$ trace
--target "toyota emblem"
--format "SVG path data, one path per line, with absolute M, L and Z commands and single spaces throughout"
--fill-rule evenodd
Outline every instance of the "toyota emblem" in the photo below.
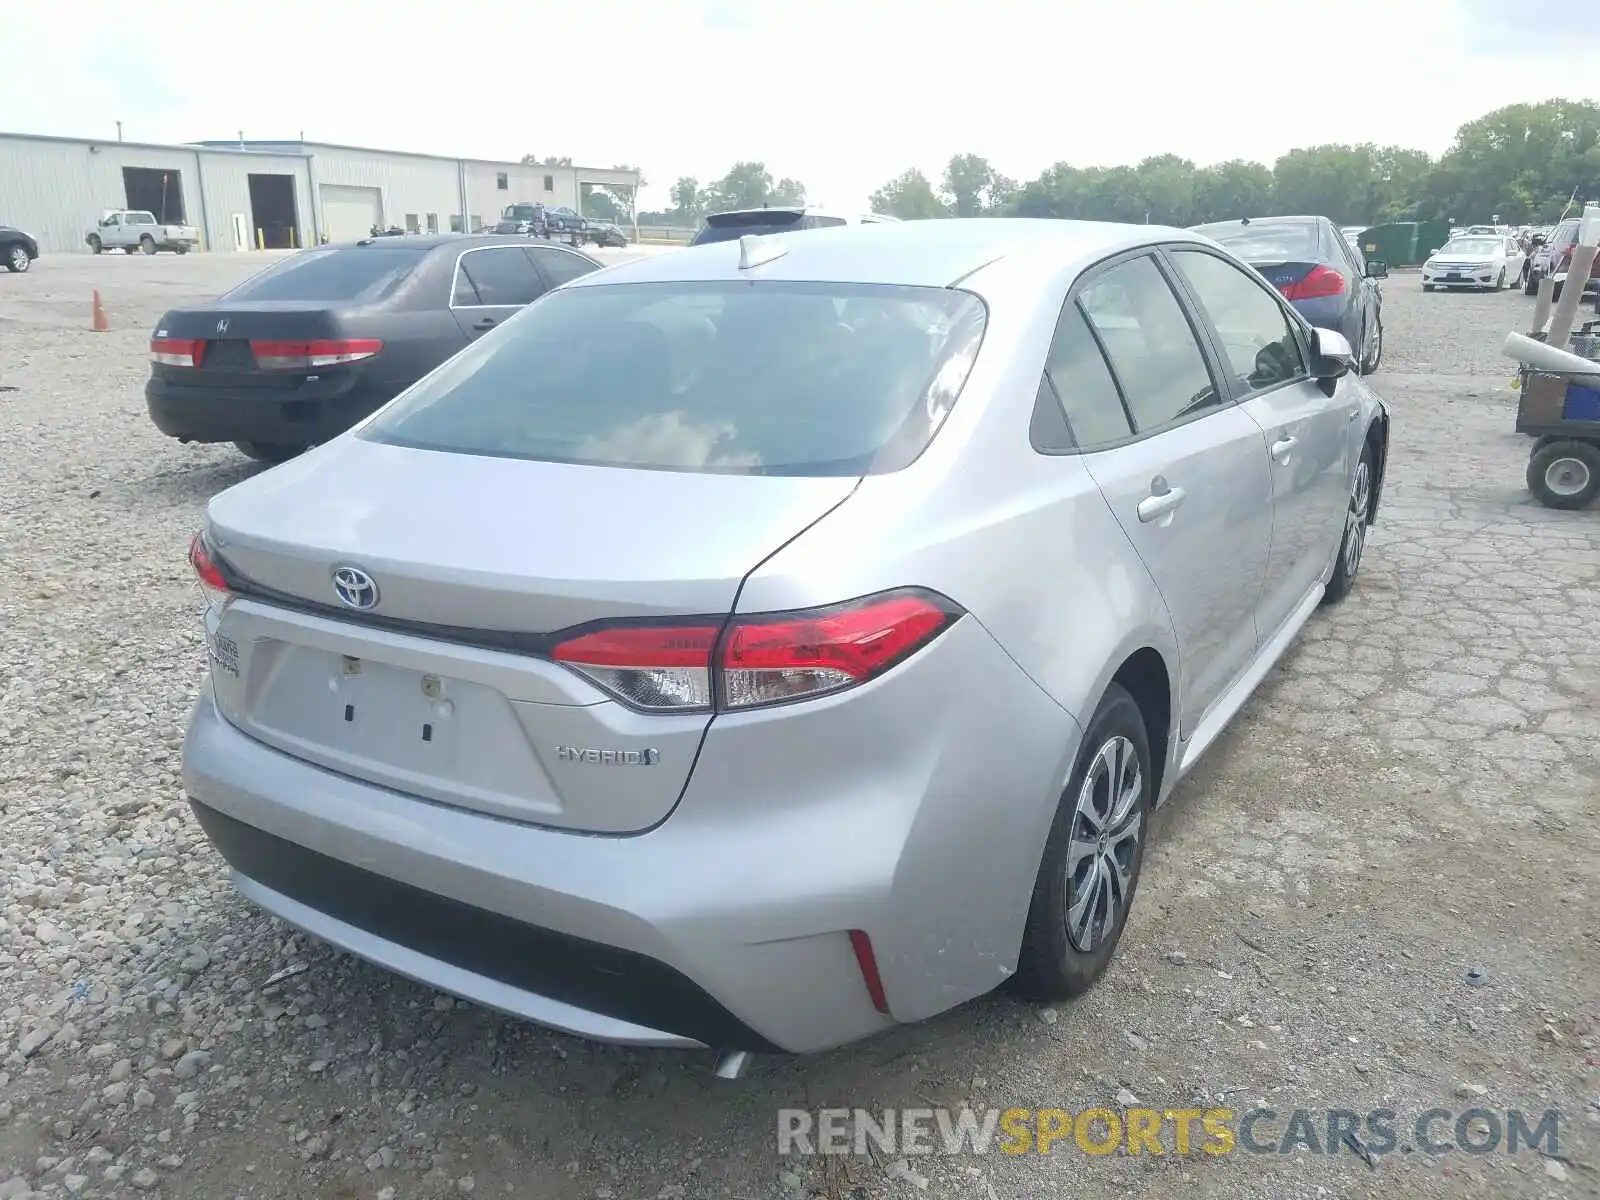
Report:
M 370 610 L 378 604 L 379 594 L 377 584 L 364 570 L 351 566 L 341 566 L 333 571 L 332 580 L 335 593 L 346 606 L 360 610 Z
M 229 327 L 229 319 L 224 318 L 217 321 L 215 328 L 215 332 L 219 335 L 225 334 Z

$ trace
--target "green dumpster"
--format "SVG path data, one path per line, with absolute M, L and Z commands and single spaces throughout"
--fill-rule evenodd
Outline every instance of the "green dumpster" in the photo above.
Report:
M 1418 264 L 1426 261 L 1429 256 L 1448 242 L 1450 238 L 1451 221 L 1445 220 L 1433 220 L 1419 223 L 1416 250 Z
M 1364 230 L 1360 238 L 1360 244 L 1365 258 L 1379 259 L 1392 268 L 1419 264 L 1423 260 L 1416 257 L 1418 232 L 1417 222 L 1399 222 L 1380 225 Z

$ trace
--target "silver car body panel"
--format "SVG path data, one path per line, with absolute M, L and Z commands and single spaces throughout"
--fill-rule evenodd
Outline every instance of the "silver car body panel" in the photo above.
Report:
M 1334 562 L 1355 455 L 1383 406 L 1359 379 L 1294 384 L 1096 453 L 1041 454 L 1029 444 L 1029 419 L 1060 308 L 1086 270 L 1131 249 L 1211 241 L 1180 229 L 1045 221 L 961 221 L 859 226 L 782 235 L 789 252 L 741 273 L 736 241 L 626 263 L 565 286 L 746 278 L 957 286 L 981 296 L 989 312 L 982 347 L 959 400 L 920 458 L 895 473 L 842 478 L 778 478 L 568 466 L 402 449 L 347 435 L 214 498 L 208 524 L 220 554 L 284 598 L 237 599 L 209 624 L 214 681 L 198 703 L 185 750 L 185 785 L 198 803 L 272 837 L 473 908 L 651 958 L 693 980 L 747 1028 L 784 1050 L 818 1050 L 940 1012 L 994 987 L 1012 973 L 1046 834 L 1088 718 L 1130 656 L 1155 654 L 1167 671 L 1171 713 L 1160 799 L 1220 732 L 1313 611 Z M 913 585 L 947 595 L 967 613 L 919 653 L 864 685 L 800 703 L 717 715 L 636 713 L 568 669 L 536 656 L 341 617 L 329 573 L 348 562 L 378 582 L 381 615 L 434 625 L 543 633 L 599 618 L 787 612 Z M 356 927 L 247 876 L 240 884 L 263 907 L 401 973 L 495 1007 L 586 1036 L 642 1044 L 689 1045 L 702 1040 L 515 988 Z M 340 743 L 306 715 L 315 704 L 335 723 L 347 658 L 397 673 L 394 695 L 431 676 L 473 716 L 445 766 L 381 736 Z M 560 746 L 659 751 L 648 768 L 562 760 Z M 1186 491 L 1185 504 L 1155 523 L 1135 515 L 1158 473 Z M 874 1009 L 847 933 L 871 937 L 889 1012 Z M 384 713 L 414 720 L 440 697 L 422 694 Z M 1285 429 L 1297 440 L 1286 462 L 1269 450 Z M 521 314 L 492 336 L 514 338 Z

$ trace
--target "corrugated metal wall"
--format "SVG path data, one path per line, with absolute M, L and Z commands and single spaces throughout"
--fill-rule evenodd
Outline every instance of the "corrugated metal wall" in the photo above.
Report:
M 297 229 L 296 244 L 301 247 L 315 243 L 315 227 L 311 205 L 312 197 L 305 160 L 299 157 L 205 150 L 200 154 L 206 211 L 205 249 L 224 251 L 237 250 L 231 215 L 236 212 L 245 214 L 248 236 L 253 237 L 258 223 L 250 205 L 248 178 L 250 174 L 277 174 L 294 176 Z M 199 216 L 191 211 L 191 223 L 200 225 Z
M 451 160 L 368 153 L 308 144 L 306 148 L 311 157 L 311 172 L 317 187 L 326 184 L 380 189 L 384 221 L 405 227 L 408 215 L 415 215 L 420 228 L 426 229 L 428 214 L 435 215 L 440 232 L 450 232 L 450 217 L 460 211 L 457 165 Z

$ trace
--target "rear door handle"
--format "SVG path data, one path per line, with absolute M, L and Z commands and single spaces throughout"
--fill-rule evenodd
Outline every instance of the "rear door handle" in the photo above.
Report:
M 1293 436 L 1287 436 L 1271 444 L 1271 456 L 1281 464 L 1287 464 L 1293 451 L 1298 445 L 1298 439 Z
M 479 320 L 473 326 L 474 330 L 486 331 L 494 327 L 496 323 L 495 319 L 486 317 Z
M 1155 492 L 1139 502 L 1136 509 L 1139 520 L 1144 523 L 1154 522 L 1174 512 L 1185 500 L 1185 491 L 1180 488 L 1170 487 L 1163 491 Z

